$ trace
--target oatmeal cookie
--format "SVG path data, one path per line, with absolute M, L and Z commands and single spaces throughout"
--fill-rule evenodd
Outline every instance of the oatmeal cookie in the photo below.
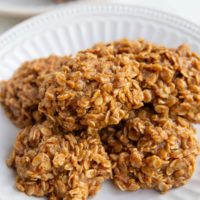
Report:
M 55 70 L 59 68 L 67 63 L 69 58 L 67 57 L 50 56 L 49 58 L 38 59 L 33 61 L 24 63 L 15 73 L 11 79 L 7 81 L 2 81 L 0 84 L 0 102 L 4 107 L 6 112 L 9 117 L 14 123 L 14 124 L 20 128 L 33 124 L 41 120 L 42 116 L 38 111 L 38 104 L 39 102 L 38 91 L 41 84 L 45 78 L 46 75 Z
M 58 130 L 54 130 L 54 127 L 48 122 L 46 121 L 41 124 L 37 124 L 33 126 L 28 126 L 20 132 L 16 140 L 15 145 L 9 159 L 7 160 L 8 165 L 14 167 L 17 173 L 16 185 L 17 189 L 29 195 L 40 196 L 46 196 L 51 200 L 61 200 L 59 199 L 68 200 L 85 200 L 88 196 L 93 195 L 98 191 L 102 182 L 111 177 L 111 164 L 105 151 L 102 145 L 96 130 L 88 129 L 87 133 L 75 133 L 63 134 Z
M 143 91 L 139 84 L 140 83 L 134 79 L 139 74 L 138 63 L 133 61 L 125 54 L 115 55 L 113 45 L 108 45 L 106 48 L 96 47 L 77 53 L 73 59 L 73 63 L 67 67 L 66 66 L 60 70 L 51 74 L 43 83 L 40 89 L 41 101 L 39 105 L 39 111 L 43 113 L 53 122 L 60 125 L 62 127 L 67 131 L 78 130 L 88 126 L 99 129 L 114 124 L 118 124 L 122 119 L 126 119 L 130 110 L 137 109 L 143 106 Z
M 189 47 L 186 45 L 182 45 L 177 48 L 169 48 L 157 45 L 144 40 L 140 40 L 132 41 L 126 39 L 107 44 L 100 44 L 95 47 L 100 48 L 104 51 L 109 48 L 113 47 L 113 56 L 125 55 L 128 60 L 138 64 L 138 72 L 134 79 L 139 82 L 141 88 L 144 94 L 144 103 L 152 103 L 157 113 L 163 113 L 169 116 L 180 116 L 185 118 L 192 122 L 200 123 L 200 57 L 196 54 L 190 51 Z
M 143 108 L 134 113 L 128 120 L 117 125 L 108 127 L 102 130 L 100 135 L 103 143 L 112 163 L 113 173 L 113 179 L 118 188 L 124 191 L 134 191 L 140 189 L 155 189 L 161 192 L 165 192 L 174 187 L 178 187 L 186 183 L 191 177 L 195 169 L 195 164 L 196 158 L 200 151 L 200 147 L 195 130 L 188 121 L 180 117 L 173 119 L 166 118 L 154 113 L 148 109 Z

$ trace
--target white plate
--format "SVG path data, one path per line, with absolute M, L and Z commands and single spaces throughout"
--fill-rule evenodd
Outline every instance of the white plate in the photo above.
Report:
M 110 4 L 104 5 L 78 5 L 60 9 L 51 13 L 36 17 L 21 24 L 9 31 L 0 38 L 0 79 L 5 79 L 10 78 L 14 71 L 23 61 L 46 56 L 53 53 L 60 54 L 65 54 L 74 53 L 81 49 L 88 47 L 96 42 L 105 41 L 109 41 L 125 37 L 132 39 L 142 37 L 158 44 L 164 44 L 170 47 L 174 47 L 182 43 L 186 43 L 190 44 L 193 50 L 200 53 L 200 28 L 197 26 L 187 21 L 171 15 L 157 11 L 145 8 L 126 5 L 114 5 Z M 194 175 L 188 184 L 180 188 L 169 191 L 167 194 L 161 195 L 159 193 L 149 190 L 139 191 L 131 193 L 129 192 L 121 192 L 113 187 L 110 183 L 103 184 L 103 189 L 93 198 L 96 200 L 102 200 L 112 199 L 119 200 L 123 199 L 130 200 L 138 199 L 159 200 L 195 200 L 200 199 L 200 191 L 199 187 L 200 183 L 200 160 L 198 160 L 197 169 Z M 7 118 L 1 108 L 0 113 L 0 127 L 1 131 L 0 136 L 0 200 L 22 200 L 34 199 L 33 197 L 29 197 L 17 191 L 14 186 L 14 172 L 6 167 L 5 162 L 16 136 L 17 130 Z M 200 126 L 195 127 L 200 131 Z

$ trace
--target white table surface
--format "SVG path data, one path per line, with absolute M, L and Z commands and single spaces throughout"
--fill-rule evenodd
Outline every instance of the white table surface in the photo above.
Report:
M 200 25 L 200 14 L 199 10 L 200 6 L 200 1 L 198 0 L 117 0 L 117 2 L 124 3 L 130 3 L 132 4 L 145 6 L 157 9 L 164 11 L 181 16 L 182 17 L 195 23 Z M 4 33 L 5 31 L 26 19 L 20 19 L 16 17 L 10 17 L 0 16 L 0 34 Z

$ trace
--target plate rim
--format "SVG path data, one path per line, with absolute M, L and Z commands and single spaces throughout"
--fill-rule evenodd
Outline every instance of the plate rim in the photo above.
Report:
M 75 16 L 82 15 L 90 13 L 90 14 L 98 12 L 99 15 L 102 12 L 109 12 L 111 8 L 113 13 L 114 12 L 118 13 L 122 12 L 138 16 L 138 14 L 149 18 L 158 22 L 163 23 L 170 25 L 171 24 L 182 30 L 186 32 L 194 38 L 200 41 L 200 26 L 188 20 L 176 15 L 156 9 L 151 8 L 143 6 L 136 5 L 130 4 L 121 4 L 119 3 L 115 4 L 109 1 L 100 3 L 91 3 L 86 1 L 81 3 L 72 3 L 66 6 L 61 7 L 49 12 L 38 15 L 24 21 L 18 24 L 7 31 L 0 36 L 0 55 L 4 49 L 8 46 L 12 44 L 13 39 L 18 38 L 21 34 L 21 36 L 32 30 L 40 25 L 47 22 L 51 19 L 58 19 L 62 16 Z

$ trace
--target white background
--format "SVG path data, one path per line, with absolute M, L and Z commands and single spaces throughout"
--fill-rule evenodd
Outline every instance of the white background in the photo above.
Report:
M 139 5 L 145 6 L 157 9 L 171 13 L 182 17 L 195 23 L 200 25 L 200 11 L 199 13 L 200 5 L 200 1 L 198 0 L 118 0 L 117 2 L 125 3 L 129 3 Z M 0 34 L 4 32 L 18 23 L 24 20 L 24 19 L 16 17 L 11 17 L 7 16 L 7 17 L 1 15 L 1 12 L 0 14 Z M 29 1 L 35 1 L 33 0 L 26 0 Z M 80 0 L 78 1 L 82 1 L 84 0 Z M 94 2 L 97 0 L 93 0 Z M 42 3 L 43 0 L 41 0 Z M 105 0 L 100 0 L 103 1 Z

